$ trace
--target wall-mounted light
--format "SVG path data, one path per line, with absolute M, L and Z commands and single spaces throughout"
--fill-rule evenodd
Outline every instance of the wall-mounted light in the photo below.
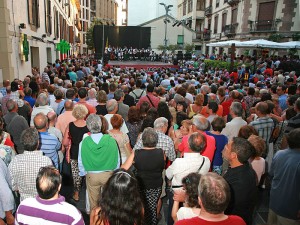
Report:
M 43 33 L 42 38 L 46 38 L 47 36 L 48 35 L 44 34 Z
M 26 29 L 26 24 L 25 23 L 21 23 L 19 26 L 20 29 Z
M 70 4 L 69 3 L 65 3 L 64 6 L 69 6 Z
M 54 36 L 53 41 L 57 40 L 56 36 L 55 38 Z

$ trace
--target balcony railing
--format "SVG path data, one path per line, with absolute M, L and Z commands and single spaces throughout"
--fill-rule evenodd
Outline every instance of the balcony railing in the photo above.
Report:
M 205 11 L 205 16 L 209 16 L 212 15 L 212 6 L 210 6 L 206 8 Z
M 250 32 L 269 32 L 276 31 L 277 29 L 277 23 L 279 23 L 275 20 L 261 20 L 257 21 L 249 21 L 250 27 Z
M 228 0 L 227 3 L 231 6 L 237 5 L 239 2 L 239 0 Z
M 211 36 L 211 32 L 209 31 L 205 31 L 207 32 L 203 33 L 203 37 L 204 41 L 206 41 L 210 40 Z
M 198 42 L 202 40 L 203 38 L 203 32 L 202 31 L 198 31 L 194 34 L 193 35 L 192 41 L 194 42 Z
M 237 24 L 232 24 L 228 25 L 225 25 L 224 28 L 224 32 L 225 36 L 234 36 L 236 33 Z

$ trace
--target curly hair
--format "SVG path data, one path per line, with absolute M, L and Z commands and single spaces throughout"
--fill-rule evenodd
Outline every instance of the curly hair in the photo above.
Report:
M 139 191 L 138 187 L 138 183 L 133 174 L 129 171 L 122 169 L 117 169 L 112 175 L 104 186 L 101 194 L 100 192 L 101 197 L 99 203 L 101 209 L 99 213 L 99 217 L 98 221 L 104 222 L 104 224 L 115 225 L 143 225 L 143 205 Z
M 182 179 L 182 183 L 185 188 L 187 197 L 187 203 L 189 207 L 200 207 L 198 200 L 198 187 L 201 176 L 200 174 L 196 173 L 190 173 Z

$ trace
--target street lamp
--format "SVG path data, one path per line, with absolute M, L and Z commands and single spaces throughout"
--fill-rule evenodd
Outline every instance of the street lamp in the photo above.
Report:
M 166 61 L 166 57 L 167 43 L 167 23 L 169 22 L 168 17 L 168 12 L 172 10 L 169 9 L 174 6 L 172 5 L 167 5 L 164 3 L 159 3 L 159 4 L 164 6 L 166 12 L 164 21 L 165 25 L 165 30 L 164 45 L 164 57 Z

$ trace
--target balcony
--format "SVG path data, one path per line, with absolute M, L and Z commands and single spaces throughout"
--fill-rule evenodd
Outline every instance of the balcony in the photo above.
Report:
M 236 29 L 238 24 L 232 24 L 228 25 L 225 25 L 224 28 L 224 32 L 225 36 L 230 37 L 232 37 L 236 35 Z
M 203 38 L 203 32 L 202 31 L 198 31 L 194 34 L 193 35 L 192 42 L 200 42 Z
M 227 3 L 231 6 L 237 5 L 239 2 L 239 0 L 228 0 Z
M 275 32 L 277 31 L 277 27 L 278 21 L 276 20 L 260 20 L 258 21 L 249 21 L 250 27 L 250 32 Z
M 205 11 L 205 16 L 209 17 L 210 16 L 212 15 L 212 6 L 210 6 L 206 8 Z
M 211 36 L 211 32 L 209 31 L 207 31 L 203 33 L 203 37 L 204 41 L 206 41 L 210 40 Z

